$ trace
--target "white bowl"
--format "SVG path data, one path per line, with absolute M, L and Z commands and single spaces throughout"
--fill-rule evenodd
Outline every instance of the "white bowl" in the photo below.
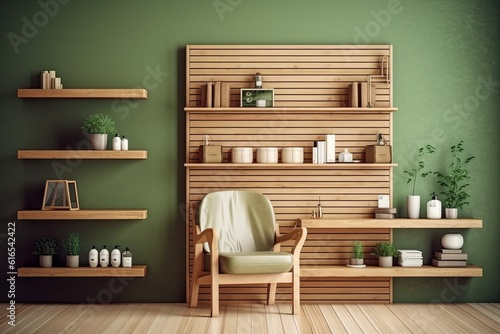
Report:
M 296 163 L 298 164 L 303 163 L 304 159 L 303 148 L 301 147 L 286 147 L 282 149 L 282 160 L 281 158 L 282 163 Z
M 232 163 L 252 163 L 253 161 L 253 148 L 249 147 L 237 147 L 231 149 L 231 158 Z
M 278 148 L 274 147 L 262 147 L 257 149 L 257 163 L 278 163 Z

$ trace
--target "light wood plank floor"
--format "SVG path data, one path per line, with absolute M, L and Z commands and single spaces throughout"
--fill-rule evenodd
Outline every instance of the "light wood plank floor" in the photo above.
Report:
M 184 304 L 110 304 L 106 305 L 68 304 L 17 304 L 15 314 L 16 327 L 9 326 L 8 317 L 2 316 L 0 323 L 0 333 L 174 333 L 229 333 L 233 334 L 258 333 L 384 333 L 500 333 L 500 303 L 480 303 L 476 304 L 301 304 L 301 316 L 291 316 L 291 307 L 287 304 L 279 304 L 270 306 L 256 304 L 239 305 L 233 304 L 221 305 L 220 316 L 216 318 L 209 318 L 210 310 L 207 306 L 191 309 Z M 2 310 L 6 310 L 8 304 L 2 304 Z

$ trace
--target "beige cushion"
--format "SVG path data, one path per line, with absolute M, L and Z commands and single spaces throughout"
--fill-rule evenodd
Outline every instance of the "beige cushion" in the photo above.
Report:
M 282 273 L 290 271 L 293 265 L 293 256 L 291 253 L 281 252 L 270 252 L 242 252 L 236 253 L 232 252 L 219 254 L 219 265 L 221 273 L 232 274 L 247 274 L 270 273 Z

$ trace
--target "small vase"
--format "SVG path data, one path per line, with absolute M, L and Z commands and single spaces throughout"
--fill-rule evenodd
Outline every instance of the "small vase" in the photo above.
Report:
M 456 250 L 461 249 L 464 243 L 464 239 L 462 235 L 458 233 L 449 233 L 442 236 L 441 241 L 442 247 L 446 249 L 454 249 Z
M 445 208 L 445 217 L 448 219 L 457 219 L 458 215 L 458 209 L 456 208 Z
M 360 259 L 352 258 L 350 260 L 350 264 L 353 265 L 363 265 L 364 263 L 364 259 Z
M 106 134 L 89 134 L 89 137 L 91 145 L 91 149 L 94 150 L 106 150 L 107 148 L 107 139 L 108 135 Z
M 408 218 L 413 219 L 418 219 L 420 214 L 420 196 L 416 195 L 409 195 L 406 197 L 407 213 Z
M 66 266 L 74 268 L 79 267 L 79 255 L 67 255 L 66 258 Z
M 43 268 L 48 268 L 52 267 L 52 262 L 53 256 L 51 255 L 40 255 L 39 258 L 39 266 Z
M 393 257 L 391 256 L 379 256 L 379 266 L 382 267 L 392 267 L 393 265 Z

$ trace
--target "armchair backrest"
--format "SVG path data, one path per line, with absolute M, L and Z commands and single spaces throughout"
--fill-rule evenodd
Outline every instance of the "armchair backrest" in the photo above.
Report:
M 274 247 L 275 225 L 275 219 L 273 207 L 269 199 L 265 196 L 259 193 L 246 191 L 217 191 L 206 195 L 202 200 L 198 208 L 196 221 L 202 231 L 207 228 L 212 228 L 218 232 L 219 240 L 219 252 L 237 252 L 270 251 Z M 209 251 L 207 243 L 204 244 L 205 251 Z

